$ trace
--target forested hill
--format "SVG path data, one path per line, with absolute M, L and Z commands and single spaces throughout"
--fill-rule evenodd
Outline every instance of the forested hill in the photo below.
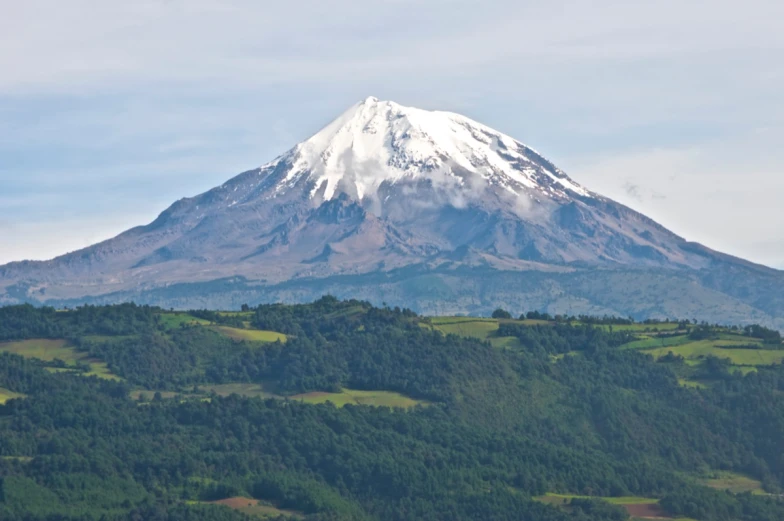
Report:
M 631 516 L 706 521 L 778 521 L 784 518 L 784 366 L 780 333 L 758 326 L 739 328 L 682 321 L 637 323 L 612 317 L 552 317 L 535 311 L 518 317 L 499 309 L 492 318 L 421 317 L 412 312 L 326 297 L 306 306 L 267 305 L 238 312 L 193 311 L 184 314 L 130 304 L 62 310 L 24 306 L 0 308 L 0 520 L 217 520 L 282 519 L 378 521 L 442 520 L 621 521 Z

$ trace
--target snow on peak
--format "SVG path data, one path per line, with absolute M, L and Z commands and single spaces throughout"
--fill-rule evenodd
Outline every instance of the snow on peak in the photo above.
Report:
M 592 195 L 531 149 L 508 136 L 458 114 L 405 107 L 393 102 L 368 97 L 348 110 L 309 139 L 298 145 L 284 157 L 291 162 L 291 168 L 278 185 L 276 192 L 284 191 L 305 177 L 312 182 L 311 197 L 319 192 L 326 201 L 340 192 L 348 192 L 360 199 L 374 196 L 383 183 L 396 183 L 403 180 L 429 179 L 436 183 L 447 178 L 462 186 L 468 176 L 478 176 L 484 183 L 498 186 L 517 195 L 525 193 L 535 196 L 566 197 L 569 191 L 585 196 Z

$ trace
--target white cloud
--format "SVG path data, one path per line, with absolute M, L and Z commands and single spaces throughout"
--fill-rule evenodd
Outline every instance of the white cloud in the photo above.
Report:
M 748 153 L 761 145 L 746 143 L 734 148 L 721 142 L 699 147 L 634 151 L 568 161 L 573 177 L 598 192 L 638 210 L 689 240 L 697 241 L 719 250 L 775 266 L 779 265 L 784 257 L 784 238 L 781 234 L 782 211 L 781 192 L 784 188 L 784 154 L 776 159 Z

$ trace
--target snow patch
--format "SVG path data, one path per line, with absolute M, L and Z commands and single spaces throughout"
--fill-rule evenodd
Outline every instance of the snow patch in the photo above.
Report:
M 569 198 L 571 193 L 589 197 L 594 195 L 559 171 L 555 172 L 528 157 L 533 150 L 509 136 L 455 113 L 422 110 L 368 97 L 345 112 L 313 136 L 276 160 L 261 167 L 258 173 L 271 172 L 284 160 L 288 171 L 277 181 L 272 194 L 280 194 L 292 189 L 304 180 L 310 184 L 310 198 L 333 199 L 338 193 L 346 193 L 360 200 L 376 196 L 382 184 L 393 184 L 405 180 L 429 180 L 434 186 L 445 185 L 465 186 L 465 176 L 478 178 L 470 185 L 497 186 L 512 194 L 529 196 L 531 191 L 553 198 Z

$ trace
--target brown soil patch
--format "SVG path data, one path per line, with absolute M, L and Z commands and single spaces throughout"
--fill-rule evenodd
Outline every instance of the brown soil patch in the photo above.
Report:
M 258 500 L 250 498 L 238 497 L 234 497 L 221 500 L 213 501 L 212 503 L 229 507 L 233 509 L 239 509 L 244 508 L 250 506 L 255 506 L 259 504 Z
M 623 505 L 629 514 L 633 517 L 655 519 L 670 519 L 658 504 L 630 504 L 628 505 Z

